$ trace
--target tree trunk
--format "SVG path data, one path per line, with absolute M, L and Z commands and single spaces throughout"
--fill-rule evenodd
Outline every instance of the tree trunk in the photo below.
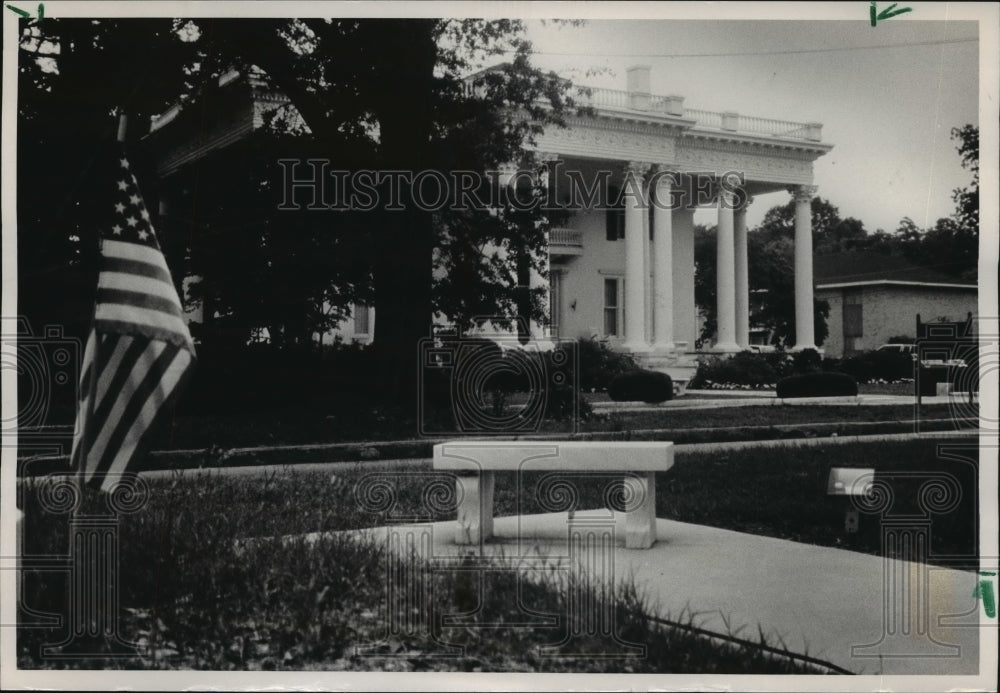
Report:
M 375 232 L 381 236 L 377 246 L 384 249 L 376 258 L 374 267 L 375 315 L 374 347 L 378 363 L 374 393 L 385 403 L 402 406 L 406 412 L 415 412 L 419 341 L 431 335 L 432 253 L 435 239 L 432 214 L 415 206 L 412 192 L 405 183 L 398 188 L 405 211 L 384 212 L 376 216 L 384 223 Z M 385 74 L 375 76 L 383 82 L 375 88 L 383 96 L 377 112 L 384 169 L 418 172 L 431 166 L 430 147 L 436 47 L 433 36 L 434 20 L 389 20 L 377 27 L 382 43 L 396 58 L 386 66 Z M 383 188 L 381 206 L 388 205 L 387 190 Z

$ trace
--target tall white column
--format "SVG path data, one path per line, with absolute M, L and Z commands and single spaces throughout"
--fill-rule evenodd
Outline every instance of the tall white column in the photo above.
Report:
M 791 189 L 795 203 L 794 273 L 795 305 L 795 320 L 796 340 L 794 350 L 815 349 L 813 291 L 813 260 L 811 216 L 811 200 L 818 187 L 804 185 Z
M 646 243 L 644 218 L 647 212 L 644 188 L 644 175 L 651 165 L 639 162 L 630 162 L 625 168 L 625 243 L 626 261 L 625 284 L 625 327 L 626 341 L 623 347 L 632 352 L 648 352 L 645 327 L 646 305 L 646 288 L 645 251 Z
M 654 236 L 653 245 L 653 263 L 654 343 L 653 347 L 655 351 L 666 352 L 674 350 L 673 335 L 673 282 L 672 259 L 673 243 L 671 190 L 671 182 L 668 176 L 656 177 L 655 200 L 653 215 Z
M 717 309 L 716 313 L 717 325 L 716 342 L 713 350 L 725 352 L 737 352 L 739 348 L 735 341 L 736 333 L 735 295 L 736 291 L 735 278 L 734 215 L 735 195 L 727 190 L 719 190 L 717 205 L 718 218 L 717 231 L 717 264 L 716 268 L 717 280 Z
M 742 349 L 746 349 L 749 345 L 749 292 L 748 269 L 748 245 L 746 216 L 747 208 L 753 201 L 752 197 L 747 196 L 746 201 L 734 214 L 735 277 L 736 343 Z

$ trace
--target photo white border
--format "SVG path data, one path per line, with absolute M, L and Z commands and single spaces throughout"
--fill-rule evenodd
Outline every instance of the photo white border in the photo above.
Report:
M 777 676 L 362 673 L 345 672 L 59 671 L 17 671 L 15 641 L 10 632 L 0 632 L 0 684 L 2 688 L 176 690 L 180 689 L 275 690 L 633 690 L 706 689 L 851 691 L 894 690 L 996 690 L 997 626 L 980 628 L 980 676 Z M 44 2 L 45 17 L 244 16 L 269 17 L 292 16 L 463 16 L 541 18 L 759 19 L 867 20 L 869 2 L 820 3 L 662 3 L 640 2 L 602 3 L 495 2 L 471 3 L 404 2 L 265 2 L 136 0 L 107 2 Z M 900 3 L 915 10 L 891 21 L 978 20 L 980 28 L 980 150 L 981 228 L 993 231 L 980 234 L 980 315 L 997 316 L 997 265 L 1000 219 L 998 167 L 1000 104 L 999 5 L 992 3 Z M 8 3 L 34 13 L 38 0 L 6 0 L 3 9 L 2 200 L 2 311 L 4 316 L 16 316 L 16 148 L 18 16 L 5 7 Z M 980 506 L 983 514 L 992 513 L 993 523 L 982 523 L 980 537 L 981 556 L 999 556 L 996 515 L 997 462 L 997 438 L 981 438 Z M 7 569 L 14 554 L 16 447 L 3 446 L 0 473 L 0 567 Z M 16 617 L 13 596 L 14 570 L 0 569 L 0 623 L 13 623 Z M 997 421 L 997 373 L 994 369 L 982 383 L 982 418 Z M 16 410 L 16 382 L 4 377 L 2 397 L 3 411 Z

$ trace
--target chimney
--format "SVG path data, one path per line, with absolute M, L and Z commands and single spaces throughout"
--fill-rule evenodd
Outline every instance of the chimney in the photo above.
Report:
M 629 96 L 629 107 L 635 110 L 645 111 L 650 110 L 651 103 L 650 84 L 650 66 L 647 65 L 643 66 L 632 66 L 627 69 L 627 89 Z

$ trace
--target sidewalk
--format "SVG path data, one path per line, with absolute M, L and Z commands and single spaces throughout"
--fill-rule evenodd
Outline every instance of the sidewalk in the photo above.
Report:
M 971 675 L 979 671 L 979 605 L 974 595 L 976 573 L 948 569 L 662 519 L 657 520 L 658 541 L 650 550 L 627 550 L 623 548 L 624 516 L 604 510 L 579 511 L 571 522 L 566 513 L 495 518 L 495 540 L 474 550 L 481 556 L 502 556 L 529 573 L 554 564 L 566 570 L 585 561 L 591 575 L 610 583 L 632 575 L 640 592 L 645 591 L 661 617 L 683 620 L 682 613 L 696 612 L 695 625 L 716 632 L 755 640 L 759 624 L 770 643 L 828 661 L 847 670 L 867 674 Z M 453 544 L 454 521 L 393 527 L 429 552 L 432 564 L 445 571 L 471 549 Z M 609 555 L 581 555 L 569 547 L 571 530 L 579 534 L 613 532 L 616 539 Z M 388 528 L 363 531 L 386 542 Z
M 683 396 L 659 404 L 601 401 L 591 403 L 592 408 L 597 412 L 618 411 L 657 411 L 667 409 L 689 410 L 753 406 L 813 406 L 817 405 L 850 406 L 879 406 L 902 405 L 916 406 L 916 397 L 907 395 L 887 395 L 867 394 L 845 397 L 824 397 L 778 398 L 774 391 L 732 390 L 688 390 Z M 967 393 L 954 393 L 946 396 L 926 396 L 922 398 L 923 405 L 945 404 L 952 405 L 957 409 L 969 406 Z M 978 392 L 972 402 L 979 404 Z

